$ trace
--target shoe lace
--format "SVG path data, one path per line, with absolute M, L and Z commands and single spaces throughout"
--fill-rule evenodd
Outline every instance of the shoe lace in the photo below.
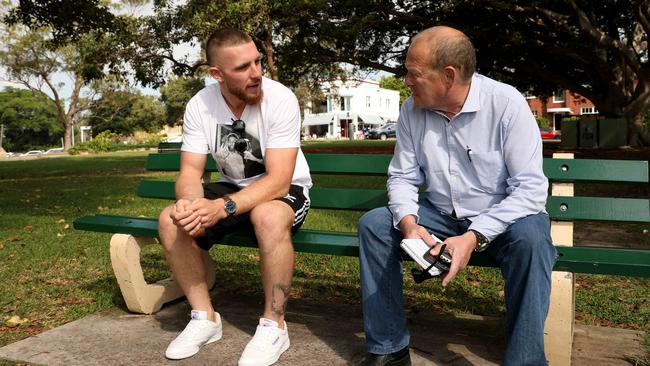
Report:
M 251 341 L 252 344 L 258 346 L 267 346 L 273 342 L 279 337 L 280 333 L 277 328 L 273 327 L 265 326 L 258 326 L 255 334 Z
M 196 333 L 200 331 L 203 327 L 203 322 L 195 320 L 191 320 L 187 325 L 185 328 L 177 338 L 177 340 L 181 340 L 192 339 Z

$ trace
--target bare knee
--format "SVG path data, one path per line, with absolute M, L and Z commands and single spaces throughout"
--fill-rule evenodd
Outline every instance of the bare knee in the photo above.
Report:
M 250 215 L 251 221 L 255 229 L 259 244 L 261 250 L 268 249 L 263 247 L 270 244 L 279 242 L 290 237 L 290 232 L 293 221 L 293 211 L 289 206 L 279 201 L 273 201 L 258 206 L 252 210 Z
M 177 243 L 179 234 L 181 234 L 176 225 L 173 221 L 170 215 L 172 211 L 172 206 L 168 206 L 160 213 L 158 221 L 158 230 L 160 239 L 162 245 L 165 250 L 169 250 Z

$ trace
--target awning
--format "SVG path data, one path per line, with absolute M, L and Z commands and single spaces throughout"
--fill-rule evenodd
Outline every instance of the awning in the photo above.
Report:
M 365 124 L 374 124 L 381 125 L 385 124 L 386 121 L 381 117 L 377 115 L 373 115 L 359 114 L 358 116 L 359 120 Z
M 560 107 L 558 108 L 548 108 L 547 111 L 549 113 L 571 113 L 571 109 L 567 107 Z
M 334 116 L 334 114 L 328 113 L 319 113 L 321 114 L 316 114 L 306 115 L 303 122 L 303 126 L 323 125 L 327 125 L 328 124 L 333 120 Z

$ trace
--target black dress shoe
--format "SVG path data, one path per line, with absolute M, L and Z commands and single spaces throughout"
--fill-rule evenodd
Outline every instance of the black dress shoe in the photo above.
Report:
M 410 355 L 408 347 L 406 347 L 401 350 L 390 354 L 378 354 L 368 353 L 364 359 L 356 365 L 361 366 L 410 366 L 411 362 Z

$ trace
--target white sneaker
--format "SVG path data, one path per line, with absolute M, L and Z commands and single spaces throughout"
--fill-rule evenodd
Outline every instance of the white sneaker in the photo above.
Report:
M 271 365 L 277 361 L 282 353 L 288 349 L 290 344 L 286 322 L 284 324 L 284 329 L 279 328 L 278 323 L 269 319 L 261 318 L 257 327 L 255 334 L 246 346 L 238 363 L 239 366 L 266 366 Z
M 199 352 L 200 347 L 219 340 L 222 336 L 222 322 L 219 314 L 215 311 L 216 323 L 207 319 L 207 312 L 203 311 L 191 310 L 191 320 L 185 328 L 169 345 L 165 353 L 166 358 L 175 360 L 187 358 L 194 355 Z

